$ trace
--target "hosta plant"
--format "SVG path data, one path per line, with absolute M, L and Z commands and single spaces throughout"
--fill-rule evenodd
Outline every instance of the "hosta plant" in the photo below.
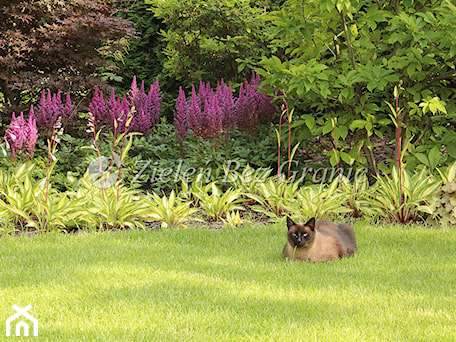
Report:
M 83 203 L 85 199 L 81 198 L 73 198 L 64 193 L 58 195 L 50 196 L 46 202 L 43 197 L 36 199 L 34 207 L 32 211 L 28 222 L 28 226 L 33 227 L 39 231 L 44 231 L 65 230 L 74 227 L 79 227 L 86 213 Z
M 249 193 L 248 196 L 253 200 L 257 201 L 257 205 L 252 206 L 252 209 L 269 217 L 274 221 L 276 221 L 285 213 L 292 211 L 291 207 L 295 205 L 295 201 L 300 184 L 300 180 L 293 183 L 287 184 L 287 182 L 282 180 L 277 181 L 276 176 L 268 178 L 264 183 L 259 183 L 256 189 L 256 193 Z
M 335 178 L 330 184 L 321 184 L 302 187 L 297 193 L 297 199 L 296 201 L 297 205 L 292 208 L 293 211 L 292 216 L 301 216 L 307 219 L 313 217 L 320 219 L 327 218 L 333 215 L 343 214 L 351 211 L 351 209 L 344 205 L 347 200 L 347 195 L 345 191 L 339 187 L 339 179 Z
M 49 231 L 61 229 L 77 225 L 77 221 L 84 215 L 85 209 L 81 208 L 81 200 L 72 198 L 66 193 L 58 194 L 50 188 L 46 191 L 46 180 L 38 181 L 34 180 L 30 175 L 34 169 L 33 164 L 22 164 L 15 172 L 10 174 L 4 172 L 0 172 L 0 213 L 2 217 L 6 216 L 11 224 L 18 228 L 32 227 L 39 231 Z
M 221 218 L 222 221 L 224 225 L 224 227 L 229 228 L 236 228 L 242 225 L 243 221 L 244 222 L 240 215 L 240 212 L 238 211 L 233 211 L 227 213 L 225 218 Z
M 167 198 L 166 194 L 161 197 L 155 193 L 153 193 L 148 201 L 150 208 L 149 218 L 153 220 L 157 220 L 161 222 L 161 228 L 169 228 L 186 227 L 186 222 L 190 220 L 196 221 L 200 219 L 193 216 L 197 211 L 197 209 L 190 206 L 190 202 L 184 201 L 176 197 L 174 189 Z
M 351 183 L 346 177 L 341 177 L 340 182 L 340 187 L 344 192 L 346 196 L 346 201 L 344 205 L 350 209 L 348 213 L 351 217 L 358 218 L 366 214 L 368 215 L 372 213 L 369 207 L 369 203 L 367 200 L 370 188 L 368 179 L 365 173 L 357 175 Z
M 203 212 L 204 216 L 213 221 L 219 220 L 223 216 L 225 216 L 235 210 L 243 210 L 245 209 L 241 204 L 246 200 L 242 198 L 242 190 L 230 188 L 225 191 L 223 191 L 213 182 L 200 191 L 192 193 L 198 200 L 199 206 Z
M 12 224 L 18 227 L 25 227 L 29 222 L 30 216 L 36 205 L 37 197 L 43 197 L 44 189 L 44 181 L 40 183 L 33 180 L 30 176 L 33 169 L 33 164 L 23 164 L 12 172 L 0 172 L 0 210 L 7 214 Z
M 103 190 L 92 185 L 88 180 L 86 175 L 81 182 L 81 187 L 77 193 L 77 197 L 86 199 L 85 205 L 88 214 L 84 219 L 88 226 L 104 230 L 108 229 L 135 228 L 145 228 L 144 220 L 150 218 L 150 209 L 145 201 L 140 200 L 137 193 L 121 185 L 109 187 Z
M 248 165 L 241 172 L 225 169 L 226 179 L 227 183 L 228 183 L 235 188 L 240 190 L 246 193 L 255 193 L 260 183 L 265 183 L 272 171 L 271 169 L 267 169 L 263 168 L 255 169 Z
M 391 222 L 396 222 L 405 224 L 409 222 L 415 222 L 426 217 L 428 215 L 432 214 L 433 202 L 433 196 L 440 186 L 441 182 L 436 180 L 424 169 L 419 173 L 412 174 L 404 168 L 402 171 L 402 177 L 400 177 L 398 169 L 394 166 L 391 172 L 391 177 L 386 174 L 378 177 L 375 185 L 374 190 L 368 200 L 372 210 L 381 217 Z M 402 187 L 401 184 L 400 179 L 402 179 Z

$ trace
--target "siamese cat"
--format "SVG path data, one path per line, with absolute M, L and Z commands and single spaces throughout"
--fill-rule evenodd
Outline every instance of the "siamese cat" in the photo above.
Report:
M 337 259 L 346 256 L 352 256 L 357 250 L 357 246 L 354 231 L 352 227 L 346 224 L 336 225 L 328 220 L 320 220 L 316 222 L 315 218 L 311 218 L 307 223 L 296 223 L 287 217 L 287 225 L 288 229 L 287 236 L 287 241 L 283 249 L 283 254 L 286 258 L 314 262 L 319 262 Z

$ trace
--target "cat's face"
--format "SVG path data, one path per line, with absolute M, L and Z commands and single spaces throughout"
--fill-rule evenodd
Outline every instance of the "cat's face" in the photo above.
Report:
M 288 226 L 287 238 L 290 244 L 294 247 L 301 248 L 305 248 L 309 246 L 313 243 L 315 236 L 315 218 L 311 218 L 307 223 L 294 223 L 291 219 L 287 217 L 287 228 Z

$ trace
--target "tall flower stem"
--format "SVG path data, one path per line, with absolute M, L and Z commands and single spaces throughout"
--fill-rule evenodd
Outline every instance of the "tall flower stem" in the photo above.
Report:
M 105 199 L 105 196 L 103 182 L 103 175 L 101 174 L 102 170 L 102 163 L 101 154 L 98 145 L 98 141 L 99 135 L 101 131 L 97 132 L 95 126 L 95 119 L 94 115 L 90 112 L 89 111 L 88 118 L 88 124 L 89 130 L 87 131 L 93 133 L 94 141 L 93 147 L 95 150 L 97 154 L 98 162 L 99 169 L 98 170 L 101 175 L 100 180 L 100 186 L 103 199 Z
M 279 130 L 277 131 L 278 151 L 278 159 L 277 178 L 277 182 L 278 184 L 280 180 L 280 176 L 281 162 L 280 160 L 281 156 L 281 140 L 282 132 L 281 127 L 282 129 L 282 123 L 283 117 L 285 113 L 285 111 L 283 108 L 279 121 Z
M 341 180 L 340 164 L 339 157 L 338 145 L 337 126 L 337 118 L 332 118 L 332 123 L 334 138 L 333 136 L 334 142 L 333 140 L 334 146 L 334 155 L 336 160 L 336 164 L 339 180 L 340 182 Z
M 127 116 L 123 134 L 122 137 L 122 142 L 120 156 L 120 163 L 118 173 L 117 186 L 117 190 L 116 199 L 119 200 L 120 194 L 121 172 L 125 155 L 129 148 L 129 146 L 126 150 L 126 144 L 125 144 L 127 136 L 128 135 L 129 139 L 133 138 L 132 134 L 128 134 L 128 132 L 128 128 L 130 125 L 133 118 L 133 114 L 135 110 L 135 106 L 134 108 L 133 106 Z M 131 140 L 130 140 L 129 144 L 131 147 Z
M 288 165 L 287 182 L 289 182 L 291 171 L 291 118 L 292 120 L 291 114 L 289 110 L 288 104 L 284 95 L 284 100 L 287 117 L 288 127 L 288 147 L 287 145 L 288 151 Z
M 397 124 L 396 125 L 396 143 L 398 163 L 399 173 L 399 183 L 400 199 L 400 203 L 402 206 L 404 202 L 402 185 L 402 147 L 401 130 L 400 113 L 401 111 L 399 107 L 399 93 L 397 89 L 397 87 L 395 87 L 394 95 L 395 97 L 395 116 Z
M 61 117 L 59 117 L 53 127 L 51 136 L 48 140 L 48 152 L 46 168 L 46 177 L 45 200 L 45 204 L 48 204 L 49 193 L 50 183 L 50 176 L 52 172 L 53 166 L 55 165 L 56 159 L 55 154 L 57 150 L 56 149 L 57 145 L 61 140 L 57 137 L 63 135 L 63 130 L 61 127 Z
M 402 176 L 403 176 L 402 153 L 402 147 L 401 128 L 402 124 L 401 119 L 401 113 L 402 109 L 399 106 L 399 90 L 396 85 L 394 88 L 394 94 L 395 102 L 394 106 L 387 102 L 387 104 L 390 108 L 391 112 L 390 117 L 393 122 L 395 126 L 396 148 L 397 160 L 397 164 L 399 175 L 398 174 L 399 180 L 399 191 L 400 201 L 399 205 L 402 206 L 404 202 L 403 189 L 403 181 Z

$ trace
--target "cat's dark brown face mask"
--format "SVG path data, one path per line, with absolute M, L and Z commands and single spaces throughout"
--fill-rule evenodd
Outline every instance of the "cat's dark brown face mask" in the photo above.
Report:
M 311 218 L 306 224 L 301 223 L 295 224 L 291 219 L 287 217 L 287 228 L 288 226 L 287 238 L 289 242 L 293 247 L 300 248 L 305 248 L 311 245 L 314 240 L 315 236 L 315 218 Z

